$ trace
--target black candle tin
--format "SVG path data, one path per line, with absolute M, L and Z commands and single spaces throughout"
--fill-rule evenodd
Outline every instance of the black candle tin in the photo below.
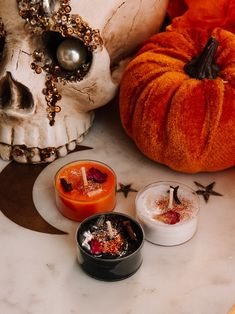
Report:
M 116 281 L 124 279 L 134 274 L 138 270 L 142 263 L 142 249 L 144 241 L 144 233 L 142 228 L 140 224 L 135 220 L 129 216 L 125 214 L 114 212 L 110 213 L 103 213 L 94 215 L 89 217 L 82 222 L 79 226 L 76 233 L 77 253 L 78 261 L 81 267 L 86 273 L 92 277 L 100 280 L 109 281 Z M 127 248 L 127 253 L 123 256 L 119 256 L 111 258 L 110 257 L 98 256 L 91 254 L 84 246 L 84 233 L 90 230 L 90 226 L 96 225 L 98 220 L 102 218 L 106 220 L 114 221 L 118 219 L 118 221 L 129 221 L 130 223 L 131 229 L 134 233 L 135 237 L 134 241 L 130 239 L 132 242 L 130 246 L 131 248 L 129 252 Z

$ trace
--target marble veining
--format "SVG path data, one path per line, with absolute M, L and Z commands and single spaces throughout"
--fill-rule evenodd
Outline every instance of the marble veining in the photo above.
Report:
M 51 225 L 68 233 L 64 235 L 46 234 L 26 229 L 16 224 L 0 213 L 0 314 L 81 314 L 100 314 L 106 312 L 114 314 L 171 314 L 226 314 L 235 302 L 235 274 L 234 270 L 235 252 L 235 168 L 215 173 L 187 174 L 178 173 L 145 158 L 125 134 L 120 125 L 116 104 L 97 110 L 94 125 L 82 144 L 94 148 L 90 150 L 75 152 L 48 165 L 39 175 L 35 182 L 32 193 L 34 203 L 40 215 Z M 78 159 L 93 159 L 105 162 L 113 168 L 117 175 L 118 183 L 129 185 L 137 191 L 146 185 L 155 181 L 164 180 L 178 181 L 186 184 L 197 190 L 194 181 L 199 182 L 205 186 L 215 181 L 214 190 L 224 195 L 220 197 L 211 195 L 207 203 L 200 196 L 200 214 L 197 232 L 191 240 L 179 246 L 169 247 L 155 245 L 145 241 L 143 249 L 144 260 L 142 265 L 135 275 L 122 281 L 109 283 L 96 280 L 89 277 L 79 267 L 76 258 L 75 233 L 78 223 L 69 220 L 61 215 L 56 208 L 54 195 L 53 178 L 56 172 L 63 164 Z M 137 193 L 133 191 L 126 196 L 122 193 L 117 193 L 117 205 L 115 210 L 135 216 L 134 200 Z M 0 171 L 9 163 L 0 161 Z

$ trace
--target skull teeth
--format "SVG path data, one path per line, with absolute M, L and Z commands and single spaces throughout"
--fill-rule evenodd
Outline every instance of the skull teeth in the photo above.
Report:
M 27 147 L 24 145 L 14 145 L 12 146 L 4 143 L 0 143 L 0 156 L 3 160 L 8 161 L 14 160 L 20 163 L 44 163 L 51 162 L 58 158 L 66 156 L 69 152 L 75 150 L 77 144 L 76 141 L 72 141 L 67 144 L 56 148 L 55 147 L 51 147 L 43 149 L 35 147 L 31 148 Z

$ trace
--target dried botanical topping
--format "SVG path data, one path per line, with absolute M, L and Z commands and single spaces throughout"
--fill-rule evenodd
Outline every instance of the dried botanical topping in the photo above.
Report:
M 99 194 L 102 193 L 103 189 L 101 188 L 97 188 L 99 189 L 92 190 L 89 192 L 87 192 L 87 195 L 90 197 L 94 197 Z
M 181 204 L 181 201 L 179 199 L 177 194 L 179 186 L 173 187 L 174 186 L 169 186 L 174 190 L 173 193 L 173 198 L 176 204 Z
M 94 167 L 90 168 L 87 172 L 87 179 L 90 180 L 91 180 L 97 183 L 105 183 L 103 182 L 107 181 L 107 176 L 108 176 L 107 174 L 102 172 L 98 169 Z
M 95 235 L 95 238 L 94 238 L 89 241 L 90 249 L 90 253 L 94 255 L 106 254 L 109 255 L 122 255 L 122 251 L 124 250 L 125 242 L 124 238 L 119 234 L 118 234 L 113 238 L 111 239 L 107 237 L 102 237 L 99 235 Z
M 166 212 L 165 213 L 154 216 L 154 219 L 158 220 L 166 224 L 170 224 L 170 225 L 178 223 L 180 220 L 180 214 L 172 210 L 170 210 Z
M 64 192 L 69 192 L 73 190 L 72 184 L 67 182 L 63 177 L 62 179 L 61 177 L 60 182 L 63 188 Z
M 120 233 L 113 238 L 109 240 L 104 242 L 103 245 L 103 253 L 115 256 L 115 255 L 119 255 L 121 256 L 123 254 L 126 242 L 126 241 Z
M 173 206 L 170 210 L 168 206 L 169 202 L 168 197 L 164 197 L 155 201 L 155 205 L 158 210 L 159 215 L 162 215 L 170 211 L 171 213 L 172 211 L 178 213 L 180 216 L 180 220 L 183 221 L 193 218 L 196 213 L 196 209 L 193 204 L 193 202 L 189 199 L 183 197 L 181 198 L 181 202 L 180 204 L 176 204 L 176 202 L 174 202 Z M 152 218 L 158 220 L 158 214 L 157 214 Z
M 129 220 L 125 220 L 127 221 L 123 221 L 123 223 L 122 223 L 127 232 L 127 233 L 131 240 L 136 241 L 137 239 L 136 235 L 133 229 Z
M 95 223 L 91 223 L 89 227 L 83 234 L 83 238 L 82 245 L 89 253 L 98 257 L 113 258 L 124 256 L 133 252 L 136 248 L 138 244 L 137 236 L 134 231 L 130 221 L 121 219 L 117 217 L 113 217 L 109 216 L 106 217 L 102 215 Z
M 98 255 L 102 253 L 103 251 L 103 249 L 102 242 L 99 241 L 95 239 L 91 239 L 90 243 L 89 241 L 90 249 L 91 254 L 96 255 Z

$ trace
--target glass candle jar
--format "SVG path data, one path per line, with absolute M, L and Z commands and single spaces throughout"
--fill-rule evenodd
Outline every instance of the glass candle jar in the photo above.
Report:
M 81 223 L 76 232 L 77 252 L 78 261 L 82 269 L 90 276 L 100 280 L 109 281 L 115 281 L 124 279 L 132 275 L 138 270 L 142 263 L 142 248 L 144 241 L 144 233 L 140 224 L 134 219 L 127 215 L 121 213 L 113 212 L 94 215 L 86 219 Z
M 199 204 L 199 199 L 195 192 L 189 187 L 182 183 L 169 181 L 161 181 L 159 182 L 153 183 L 145 187 L 137 193 L 135 202 L 137 219 L 141 224 L 145 232 L 146 240 L 156 244 L 168 246 L 177 245 L 188 241 L 196 232 L 198 222 Z
M 55 188 L 56 204 L 59 211 L 66 217 L 76 221 L 81 221 L 94 214 L 101 212 L 109 212 L 114 209 L 116 202 L 116 176 L 113 170 L 104 163 L 92 160 L 79 160 L 65 165 L 55 174 Z

